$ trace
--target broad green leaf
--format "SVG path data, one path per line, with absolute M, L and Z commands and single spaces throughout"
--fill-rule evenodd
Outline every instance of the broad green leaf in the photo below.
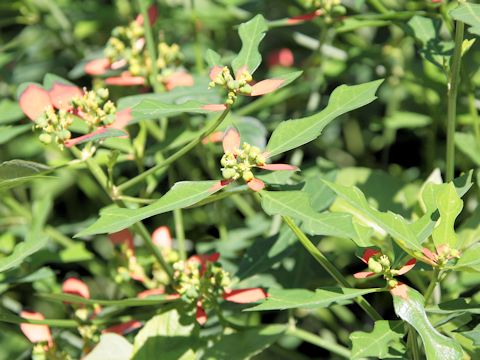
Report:
M 46 73 L 43 79 L 43 86 L 46 90 L 51 89 L 54 84 L 57 83 L 74 86 L 78 86 L 77 85 L 57 75 L 50 73 Z
M 32 128 L 32 126 L 27 124 L 28 125 L 12 126 L 0 126 L 0 145 L 6 143 L 12 139 L 28 131 Z
M 46 176 L 42 176 L 41 173 L 50 169 L 48 166 L 41 164 L 29 161 L 21 160 L 10 160 L 0 164 L 0 190 L 8 189 L 14 187 L 21 185 L 32 180 L 50 178 Z
M 91 133 L 75 138 L 69 140 L 65 143 L 67 147 L 93 141 L 105 140 L 106 139 L 118 137 L 124 137 L 128 136 L 128 133 L 122 130 L 117 129 L 113 128 L 99 128 Z
M 480 243 L 477 243 L 472 246 L 461 252 L 460 257 L 454 267 L 455 270 L 468 270 L 479 271 L 480 268 L 471 268 L 474 267 L 478 267 L 480 264 Z
M 470 25 L 469 31 L 474 34 L 480 35 L 480 5 L 476 4 L 467 3 L 463 3 L 458 7 L 450 11 L 451 17 L 456 20 L 461 21 L 469 25 Z
M 373 331 L 369 333 L 361 331 L 353 332 L 350 336 L 352 343 L 352 354 L 351 359 L 360 359 L 368 357 L 381 358 L 386 358 L 389 354 L 389 349 L 392 343 L 399 343 L 404 336 L 404 323 L 401 321 L 381 320 L 375 322 Z
M 206 350 L 204 355 L 202 358 L 210 360 L 224 359 L 235 360 L 242 360 L 249 359 L 263 351 L 276 341 L 282 336 L 286 329 L 285 325 L 270 325 L 268 326 L 235 332 L 221 335 L 219 338 L 214 340 L 213 345 Z
M 235 74 L 240 68 L 245 66 L 250 73 L 253 74 L 260 64 L 262 59 L 258 49 L 260 43 L 264 37 L 265 33 L 268 29 L 268 25 L 264 17 L 260 13 L 246 23 L 242 23 L 239 27 L 239 35 L 242 42 L 242 47 L 239 53 L 232 61 L 232 68 Z
M 199 340 L 192 333 L 194 329 L 193 318 L 186 322 L 181 316 L 175 308 L 169 311 L 156 316 L 149 320 L 135 338 L 134 343 L 134 354 L 132 359 L 151 359 L 156 358 L 161 354 L 161 360 L 194 359 L 195 352 L 192 348 L 198 346 Z
M 260 304 L 245 310 L 246 311 L 282 310 L 296 308 L 326 308 L 333 304 L 338 303 L 344 304 L 357 297 L 367 294 L 380 291 L 380 289 L 359 289 L 335 287 L 326 287 L 315 290 L 315 292 L 303 289 L 277 289 L 273 288 L 268 290 L 268 297 Z
M 101 335 L 99 343 L 95 346 L 93 350 L 84 357 L 82 358 L 85 360 L 130 360 L 133 350 L 133 345 L 126 339 L 122 336 L 118 335 L 114 333 L 106 333 Z
M 356 187 L 349 187 L 326 182 L 329 187 L 335 191 L 338 195 L 344 199 L 359 212 L 355 215 L 362 221 L 362 216 L 372 221 L 392 237 L 406 252 L 411 253 L 411 250 L 421 251 L 422 247 L 417 239 L 411 229 L 411 224 L 406 221 L 402 216 L 391 212 L 381 212 L 374 208 L 370 205 L 362 192 Z
M 202 114 L 207 113 L 211 113 L 210 109 L 209 111 L 202 108 L 205 104 L 192 100 L 187 101 L 181 104 L 162 103 L 155 100 L 145 99 L 140 102 L 139 104 L 134 106 L 132 110 L 132 116 L 135 118 L 151 118 L 170 117 L 178 115 L 184 113 L 198 113 Z
M 405 298 L 397 295 L 393 295 L 393 300 L 395 312 L 401 319 L 412 325 L 421 336 L 425 350 L 427 360 L 455 360 L 462 359 L 463 354 L 461 346 L 454 340 L 439 333 L 431 324 L 426 314 L 424 306 L 424 297 L 417 291 L 408 287 Z
M 220 190 L 219 181 L 185 181 L 176 183 L 167 193 L 158 200 L 147 206 L 137 209 L 130 209 L 111 207 L 100 212 L 100 218 L 91 226 L 75 235 L 77 237 L 106 233 L 111 233 L 119 231 L 129 227 L 137 222 L 155 215 L 190 206 L 206 198 L 210 195 Z
M 462 335 L 468 338 L 473 341 L 473 345 L 477 347 L 480 347 L 480 324 L 473 329 L 469 331 L 461 332 Z
M 272 156 L 277 155 L 305 144 L 317 138 L 328 124 L 337 117 L 350 111 L 368 104 L 376 99 L 375 93 L 383 80 L 377 80 L 363 84 L 351 86 L 343 85 L 336 88 L 331 95 L 327 107 L 321 112 L 308 117 L 281 122 L 274 131 L 267 145 L 266 151 Z
M 308 233 L 312 235 L 323 235 L 336 236 L 348 238 L 355 238 L 356 233 L 351 220 L 351 215 L 344 213 L 329 213 L 331 212 L 318 213 L 311 207 L 309 197 L 307 193 L 300 191 L 261 191 L 262 207 L 268 215 L 278 215 L 289 216 L 295 219 L 302 221 L 302 228 Z
M 464 154 L 472 161 L 473 161 L 476 166 L 480 166 L 480 146 L 476 140 L 474 135 L 470 133 L 466 133 L 456 132 L 455 137 L 455 143 L 458 149 Z
M 288 85 L 294 81 L 303 74 L 303 71 L 294 71 L 296 72 L 285 73 L 287 74 L 277 75 L 272 78 L 273 79 L 280 79 L 284 80 L 281 85 L 277 88 L 277 90 L 284 87 Z
M 422 195 L 423 204 L 426 208 L 425 214 L 411 225 L 411 228 L 419 242 L 422 243 L 431 235 L 439 217 L 439 213 L 436 207 L 436 192 L 446 184 L 441 184 L 427 183 L 424 188 Z M 471 169 L 470 171 L 453 180 L 453 184 L 459 197 L 461 197 L 470 189 L 473 184 L 472 179 L 473 172 Z
M 80 296 L 62 293 L 55 294 L 51 293 L 39 293 L 38 296 L 42 298 L 55 301 L 72 303 L 76 304 L 93 305 L 97 304 L 104 306 L 132 307 L 145 306 L 152 306 L 161 304 L 166 302 L 170 302 L 176 300 L 171 298 L 167 295 L 157 295 L 142 299 L 138 298 L 129 298 L 117 300 L 91 299 L 87 299 Z
M 215 66 L 222 66 L 221 60 L 221 56 L 218 53 L 211 49 L 207 49 L 205 57 L 205 59 L 209 67 L 211 68 Z
M 442 245 L 446 244 L 450 246 L 450 248 L 456 248 L 458 238 L 455 232 L 454 227 L 456 218 L 460 213 L 463 207 L 463 202 L 458 195 L 452 182 L 441 187 L 440 191 L 437 193 L 436 202 L 440 214 L 440 218 L 435 228 L 432 233 L 433 242 L 437 248 Z
M 425 47 L 432 39 L 435 39 L 440 29 L 441 23 L 435 19 L 424 17 L 416 15 L 411 18 L 407 23 L 410 28 L 413 32 L 416 39 L 422 43 Z

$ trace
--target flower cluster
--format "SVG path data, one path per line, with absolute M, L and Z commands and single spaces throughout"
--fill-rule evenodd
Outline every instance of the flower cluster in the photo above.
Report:
M 444 244 L 437 247 L 435 253 L 426 248 L 421 249 L 423 253 L 426 257 L 428 262 L 433 266 L 441 268 L 445 266 L 449 261 L 460 258 L 460 251 L 456 249 L 452 249 L 448 244 Z
M 256 179 L 251 169 L 256 168 L 267 170 L 298 170 L 295 166 L 284 164 L 265 164 L 269 154 L 263 153 L 259 148 L 246 143 L 240 146 L 240 135 L 236 129 L 231 128 L 226 131 L 223 140 L 224 156 L 221 158 L 222 172 L 223 177 L 227 183 L 234 181 L 238 179 L 242 178 L 253 191 L 258 191 L 264 188 L 265 184 L 260 179 Z
M 89 91 L 85 91 L 83 96 L 74 97 L 71 101 L 74 114 L 78 114 L 88 125 L 90 129 L 92 129 L 104 125 L 104 126 L 112 124 L 115 119 L 116 107 L 112 101 L 108 100 L 109 92 L 107 88 L 98 88 L 100 89 Z
M 221 86 L 228 91 L 226 103 L 228 105 L 232 105 L 237 98 L 237 94 L 248 95 L 252 94 L 252 88 L 249 84 L 253 79 L 250 73 L 246 69 L 242 69 L 238 71 L 234 78 L 229 68 L 226 66 L 222 68 L 218 67 L 214 67 L 209 77 L 213 80 L 209 84 L 209 88 L 213 88 L 217 85 Z
M 391 266 L 391 261 L 387 255 L 383 254 L 379 251 L 372 249 L 367 249 L 364 253 L 361 260 L 368 265 L 369 271 L 355 273 L 354 276 L 356 278 L 364 278 L 369 277 L 375 275 L 382 275 L 385 280 L 387 281 L 389 288 L 395 288 L 399 283 L 395 278 L 396 276 L 405 274 L 409 271 L 415 266 L 416 260 L 414 259 L 409 260 L 406 264 L 399 269 L 393 269 Z

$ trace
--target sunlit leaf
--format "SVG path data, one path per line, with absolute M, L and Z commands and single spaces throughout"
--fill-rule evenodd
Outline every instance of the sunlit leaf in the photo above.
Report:
M 426 314 L 424 306 L 424 297 L 417 291 L 408 287 L 405 297 L 393 295 L 393 299 L 395 312 L 400 318 L 414 327 L 421 337 L 425 350 L 427 360 L 455 360 L 462 359 L 463 354 L 461 346 L 454 340 L 439 333 L 431 324 Z
M 337 117 L 343 114 L 368 104 L 376 99 L 375 93 L 383 80 L 377 80 L 363 84 L 351 86 L 343 85 L 336 88 L 331 95 L 327 107 L 322 111 L 311 116 L 299 119 L 285 121 L 279 124 L 273 133 L 267 145 L 266 151 L 272 156 L 277 155 L 305 144 L 317 138 L 328 124 Z
M 450 15 L 453 19 L 464 22 L 470 26 L 469 31 L 474 34 L 480 35 L 480 5 L 476 4 L 469 3 L 463 2 L 457 8 L 450 11 Z
M 368 357 L 381 358 L 386 358 L 389 354 L 389 349 L 393 343 L 398 343 L 404 337 L 404 323 L 401 321 L 381 320 L 375 322 L 373 331 L 369 332 L 358 331 L 351 333 L 350 338 L 352 342 L 352 355 L 351 359 L 360 359 Z
M 253 74 L 260 64 L 262 60 L 261 56 L 258 50 L 259 45 L 265 35 L 265 33 L 268 29 L 268 25 L 264 17 L 260 13 L 247 22 L 240 25 L 238 30 L 242 43 L 242 47 L 239 53 L 232 61 L 232 68 L 235 74 L 241 67 L 246 67 L 250 74 Z
M 436 203 L 440 214 L 440 218 L 435 228 L 432 233 L 433 242 L 437 248 L 441 245 L 447 244 L 451 248 L 455 248 L 458 242 L 458 238 L 455 232 L 454 227 L 456 218 L 460 213 L 463 207 L 463 202 L 458 195 L 452 182 L 441 187 L 441 188 L 436 195 Z
M 100 212 L 100 217 L 96 222 L 86 229 L 78 233 L 75 237 L 80 237 L 97 234 L 106 233 L 111 233 L 119 231 L 129 227 L 137 222 L 155 215 L 190 206 L 204 199 L 222 188 L 218 186 L 219 181 L 186 181 L 176 183 L 167 193 L 158 200 L 147 206 L 137 209 L 113 208 L 108 208 Z
M 129 360 L 133 351 L 133 345 L 127 340 L 122 336 L 112 333 L 101 334 L 99 343 L 93 348 L 94 349 L 83 358 L 85 360 Z
M 277 289 L 273 288 L 268 290 L 269 297 L 258 305 L 247 309 L 244 311 L 253 311 L 282 310 L 296 308 L 323 308 L 328 307 L 333 304 L 339 303 L 344 304 L 359 296 L 379 291 L 379 289 L 356 289 L 336 287 L 325 287 L 312 291 L 301 289 Z

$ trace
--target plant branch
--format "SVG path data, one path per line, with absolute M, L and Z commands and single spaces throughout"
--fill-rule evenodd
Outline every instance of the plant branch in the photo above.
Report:
M 344 358 L 349 359 L 351 358 L 351 354 L 350 350 L 334 342 L 327 340 L 321 338 L 320 336 L 296 327 L 292 327 L 287 330 L 286 334 L 293 336 L 304 341 L 322 348 L 327 350 Z
M 350 288 L 352 287 L 346 278 L 341 273 L 326 257 L 310 240 L 289 216 L 281 216 L 284 221 L 294 233 L 305 248 L 336 281 L 340 285 L 344 287 Z M 364 297 L 360 296 L 355 298 L 355 302 L 370 316 L 373 321 L 382 320 L 381 316 L 368 302 Z
M 118 186 L 118 190 L 122 192 L 131 187 L 146 179 L 148 176 L 165 167 L 168 166 L 186 154 L 190 151 L 196 146 L 201 143 L 202 140 L 213 132 L 222 122 L 228 114 L 230 110 L 228 107 L 217 119 L 217 120 L 204 130 L 200 137 L 184 146 L 184 147 L 170 156 L 162 162 L 147 170 L 133 178 Z
M 455 161 L 455 134 L 456 112 L 458 88 L 460 77 L 460 73 L 462 50 L 462 46 L 464 34 L 464 23 L 460 21 L 455 21 L 455 44 L 454 51 L 448 84 L 448 88 L 447 131 L 446 163 L 446 182 L 452 181 L 454 177 Z

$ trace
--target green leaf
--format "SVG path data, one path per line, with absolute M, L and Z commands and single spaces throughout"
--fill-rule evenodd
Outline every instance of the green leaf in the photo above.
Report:
M 85 360 L 129 360 L 132 354 L 133 350 L 133 345 L 126 339 L 122 336 L 118 335 L 114 333 L 106 333 L 101 335 L 99 343 L 95 346 L 93 350 L 84 357 L 82 358 Z
M 151 359 L 156 358 L 161 354 L 161 360 L 194 359 L 195 352 L 192 348 L 198 346 L 199 340 L 192 333 L 194 329 L 193 320 L 189 318 L 190 322 L 183 320 L 175 308 L 171 310 L 156 316 L 149 320 L 135 338 L 134 343 L 134 355 L 132 359 L 138 360 L 141 359 Z
M 239 27 L 239 33 L 242 43 L 242 47 L 239 53 L 232 61 L 232 68 L 235 74 L 236 72 L 245 65 L 250 74 L 253 74 L 260 64 L 262 60 L 261 56 L 258 50 L 259 45 L 265 35 L 265 33 L 268 29 L 268 25 L 264 17 L 260 13 L 246 23 L 242 23 Z
M 411 18 L 407 23 L 410 28 L 413 32 L 415 38 L 425 46 L 433 39 L 435 39 L 439 31 L 441 24 L 441 22 L 436 19 L 429 18 L 416 15 Z
M 66 142 L 67 146 L 69 141 L 74 143 L 76 145 L 92 141 L 97 141 L 111 138 L 128 136 L 128 133 L 122 130 L 113 128 L 100 128 L 90 133 L 82 136 L 76 139 L 74 138 Z
M 50 211 L 51 205 L 51 201 L 50 197 L 46 196 L 39 201 L 37 201 L 33 204 L 32 213 L 32 222 L 28 233 L 24 242 L 17 244 L 10 255 L 0 258 L 0 273 L 11 269 L 21 264 L 26 258 L 42 249 L 47 244 L 48 240 L 42 230 L 47 217 Z
M 303 289 L 269 289 L 267 298 L 260 304 L 245 310 L 246 311 L 282 310 L 296 308 L 326 308 L 333 304 L 338 303 L 345 304 L 356 297 L 379 291 L 379 289 L 359 289 L 335 287 L 318 288 L 315 292 Z
M 273 133 L 267 145 L 266 151 L 272 156 L 277 155 L 305 144 L 317 138 L 328 124 L 337 117 L 350 111 L 368 104 L 376 99 L 375 93 L 383 80 L 377 80 L 363 84 L 351 86 L 341 85 L 334 90 L 329 100 L 327 107 L 321 112 L 305 118 L 284 121 L 279 124 Z
M 389 356 L 389 348 L 393 343 L 397 343 L 404 337 L 404 323 L 401 321 L 381 320 L 375 322 L 373 331 L 369 333 L 360 331 L 353 332 L 350 336 L 352 343 L 352 355 L 351 359 L 359 359 L 367 357 L 384 358 Z
M 55 294 L 49 293 L 39 293 L 38 296 L 45 299 L 55 301 L 73 303 L 77 304 L 92 305 L 98 304 L 104 306 L 132 307 L 147 306 L 153 306 L 161 304 L 166 302 L 170 302 L 175 300 L 168 297 L 168 295 L 157 295 L 142 299 L 138 298 L 129 298 L 117 300 L 91 299 L 87 299 L 80 296 L 62 293 Z
M 300 191 L 261 191 L 262 207 L 268 215 L 278 215 L 289 216 L 295 219 L 302 221 L 302 228 L 308 233 L 312 235 L 322 235 L 337 236 L 347 238 L 352 238 L 356 237 L 356 233 L 352 223 L 350 214 L 342 213 L 332 213 L 330 212 L 318 213 L 310 206 L 310 199 L 307 193 Z
M 471 26 L 469 29 L 470 32 L 477 35 L 480 35 L 480 5 L 476 4 L 467 3 L 463 3 L 458 7 L 450 11 L 450 16 L 457 21 L 461 21 Z
M 181 104 L 162 103 L 155 100 L 145 99 L 140 102 L 139 104 L 134 106 L 132 110 L 132 116 L 135 118 L 151 118 L 170 117 L 178 115 L 184 113 L 198 113 L 202 114 L 207 113 L 212 113 L 212 111 L 206 110 L 202 108 L 205 104 L 192 100 L 187 101 Z
M 164 196 L 150 205 L 137 209 L 130 209 L 111 207 L 107 208 L 100 213 L 100 218 L 91 226 L 75 235 L 75 237 L 81 237 L 91 235 L 116 232 L 129 227 L 137 222 L 152 216 L 178 209 L 184 208 L 192 205 L 206 198 L 221 189 L 219 187 L 215 187 L 220 181 L 186 181 L 176 183 Z
M 26 132 L 31 129 L 31 125 L 26 124 L 28 125 L 12 126 L 0 126 L 0 145 L 6 143 L 12 139 Z
M 385 119 L 385 126 L 390 129 L 396 130 L 401 129 L 412 129 L 424 127 L 429 125 L 433 121 L 430 117 L 423 114 L 416 113 L 410 112 L 396 112 L 390 116 Z
M 52 88 L 55 83 L 58 83 L 73 86 L 77 86 L 77 85 L 57 75 L 50 73 L 46 73 L 43 79 L 43 87 L 48 90 Z
M 40 175 L 41 173 L 50 169 L 50 168 L 45 165 L 29 161 L 21 160 L 10 160 L 0 164 L 0 190 L 8 189 L 14 187 L 18 186 L 30 181 L 38 179 L 49 178 L 49 177 Z
M 470 159 L 476 166 L 480 166 L 480 146 L 476 140 L 474 135 L 470 133 L 466 133 L 456 132 L 455 135 L 455 143 L 458 149 Z
M 249 359 L 263 351 L 275 342 L 282 336 L 286 329 L 285 325 L 270 325 L 268 326 L 235 332 L 221 335 L 218 340 L 216 339 L 211 347 L 206 350 L 204 355 L 202 358 L 210 360 L 222 359 L 239 360 Z
M 444 186 L 437 192 L 436 203 L 440 214 L 440 218 L 435 228 L 432 233 L 433 242 L 437 248 L 442 245 L 446 244 L 450 246 L 451 249 L 456 248 L 458 238 L 454 230 L 455 220 L 460 213 L 463 207 L 463 202 L 458 195 L 452 182 Z
M 411 253 L 411 250 L 421 251 L 422 249 L 420 243 L 411 229 L 411 225 L 400 215 L 390 212 L 381 212 L 371 206 L 370 205 L 361 190 L 356 187 L 349 187 L 326 182 L 328 186 L 332 189 L 349 204 L 358 212 L 353 215 L 357 216 L 361 221 L 364 217 L 368 220 L 372 221 L 392 237 L 406 252 Z
M 480 271 L 480 268 L 473 268 L 474 266 L 478 266 L 480 263 L 480 243 L 477 243 L 460 253 L 460 258 L 455 265 L 454 269 L 458 271 L 465 270 L 476 271 Z
M 25 117 L 17 101 L 13 101 L 8 99 L 3 99 L 5 100 L 0 101 L 0 124 L 7 124 L 15 122 Z
M 431 306 L 426 309 L 429 313 L 440 314 L 461 313 L 480 314 L 480 305 L 473 302 L 464 298 L 458 298 L 458 299 L 447 301 L 434 306 Z
M 480 324 L 473 329 L 469 331 L 461 332 L 462 335 L 468 338 L 473 341 L 473 345 L 477 347 L 480 347 Z
M 215 66 L 222 66 L 221 60 L 221 56 L 218 53 L 211 49 L 207 49 L 205 57 L 205 59 L 209 67 L 211 68 Z
M 395 312 L 401 319 L 412 325 L 421 336 L 425 350 L 427 360 L 455 360 L 462 359 L 463 355 L 462 348 L 456 341 L 441 334 L 432 326 L 426 314 L 424 306 L 424 299 L 420 292 L 408 287 L 406 298 L 397 295 L 393 295 L 393 299 Z

